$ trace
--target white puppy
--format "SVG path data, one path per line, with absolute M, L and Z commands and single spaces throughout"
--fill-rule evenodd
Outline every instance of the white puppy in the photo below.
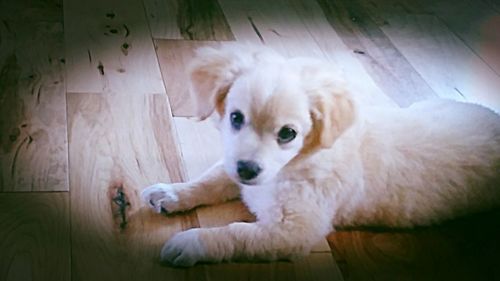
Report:
M 145 202 L 157 211 L 176 212 L 240 197 L 257 218 L 256 223 L 234 223 L 224 227 L 188 230 L 177 234 L 166 243 L 161 252 L 161 259 L 175 265 L 188 266 L 200 261 L 207 262 L 241 259 L 288 259 L 308 254 L 313 245 L 332 231 L 333 225 L 344 226 L 371 225 L 395 227 L 408 227 L 435 223 L 467 213 L 483 210 L 500 205 L 500 116 L 482 106 L 443 100 L 422 102 L 405 109 L 393 108 L 374 108 L 357 101 L 356 94 L 346 91 L 339 74 L 330 65 L 311 59 L 286 59 L 264 48 L 251 49 L 236 44 L 218 48 L 199 48 L 190 70 L 192 90 L 198 105 L 198 114 L 203 120 L 215 110 L 220 118 L 219 123 L 225 149 L 224 160 L 195 181 L 175 184 L 156 184 L 143 191 L 142 195 Z

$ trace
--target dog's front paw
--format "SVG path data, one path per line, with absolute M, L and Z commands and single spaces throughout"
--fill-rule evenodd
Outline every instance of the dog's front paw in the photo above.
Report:
M 160 257 L 162 262 L 166 262 L 175 266 L 193 266 L 196 262 L 204 260 L 206 254 L 205 249 L 199 237 L 200 229 L 191 229 L 175 234 L 171 239 L 166 242 L 162 249 Z
M 161 183 L 157 183 L 159 184 L 152 185 L 148 187 L 142 191 L 141 196 L 142 200 L 150 207 L 154 210 L 159 213 L 163 211 L 168 213 L 178 211 L 179 199 L 174 189 L 173 185 Z

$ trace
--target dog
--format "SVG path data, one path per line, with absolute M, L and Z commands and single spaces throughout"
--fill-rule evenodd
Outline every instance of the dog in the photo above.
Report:
M 155 184 L 142 191 L 143 201 L 155 211 L 171 213 L 240 198 L 257 218 L 255 223 L 233 223 L 224 227 L 192 229 L 178 233 L 168 240 L 161 251 L 161 260 L 177 266 L 191 266 L 198 262 L 216 262 L 238 260 L 264 260 L 293 259 L 307 255 L 313 246 L 333 230 L 333 226 L 380 226 L 402 228 L 433 224 L 465 214 L 487 210 L 500 204 L 500 116 L 491 110 L 479 105 L 440 99 L 418 102 L 407 108 L 372 106 L 362 101 L 362 95 L 348 90 L 338 70 L 330 64 L 310 58 L 285 58 L 266 48 L 230 44 L 218 48 L 206 47 L 198 49 L 189 70 L 191 92 L 197 105 L 197 116 L 201 119 L 214 115 L 222 135 L 225 150 L 223 160 L 215 165 L 198 179 L 187 183 Z

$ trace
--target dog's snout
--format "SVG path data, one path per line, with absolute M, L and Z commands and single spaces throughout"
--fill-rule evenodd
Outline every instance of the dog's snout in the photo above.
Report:
M 257 163 L 256 163 L 252 161 L 241 161 L 241 160 L 237 162 L 237 172 L 240 178 L 244 180 L 251 180 L 258 176 L 259 174 L 262 170 Z

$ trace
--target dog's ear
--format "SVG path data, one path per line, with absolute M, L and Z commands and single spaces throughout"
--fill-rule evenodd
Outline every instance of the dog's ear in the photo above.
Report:
M 202 120 L 206 118 L 216 110 L 222 116 L 224 112 L 226 94 L 235 80 L 242 72 L 246 68 L 251 64 L 252 56 L 245 50 L 232 45 L 218 48 L 204 47 L 196 50 L 196 54 L 188 68 L 188 72 L 190 80 L 190 91 L 196 105 L 196 115 Z
M 355 106 L 353 101 L 348 94 L 331 92 L 313 96 L 311 114 L 313 122 L 311 145 L 315 145 L 324 148 L 328 148 L 332 146 L 337 138 L 347 129 L 352 125 L 355 119 Z
M 306 90 L 309 97 L 310 105 L 310 111 L 312 122 L 312 128 L 305 140 L 304 146 L 304 150 L 308 150 L 320 148 L 327 148 L 331 147 L 339 136 L 354 123 L 356 116 L 356 107 L 353 98 L 345 88 L 341 75 L 338 71 L 314 67 L 310 68 L 306 67 L 302 76 L 306 83 Z

